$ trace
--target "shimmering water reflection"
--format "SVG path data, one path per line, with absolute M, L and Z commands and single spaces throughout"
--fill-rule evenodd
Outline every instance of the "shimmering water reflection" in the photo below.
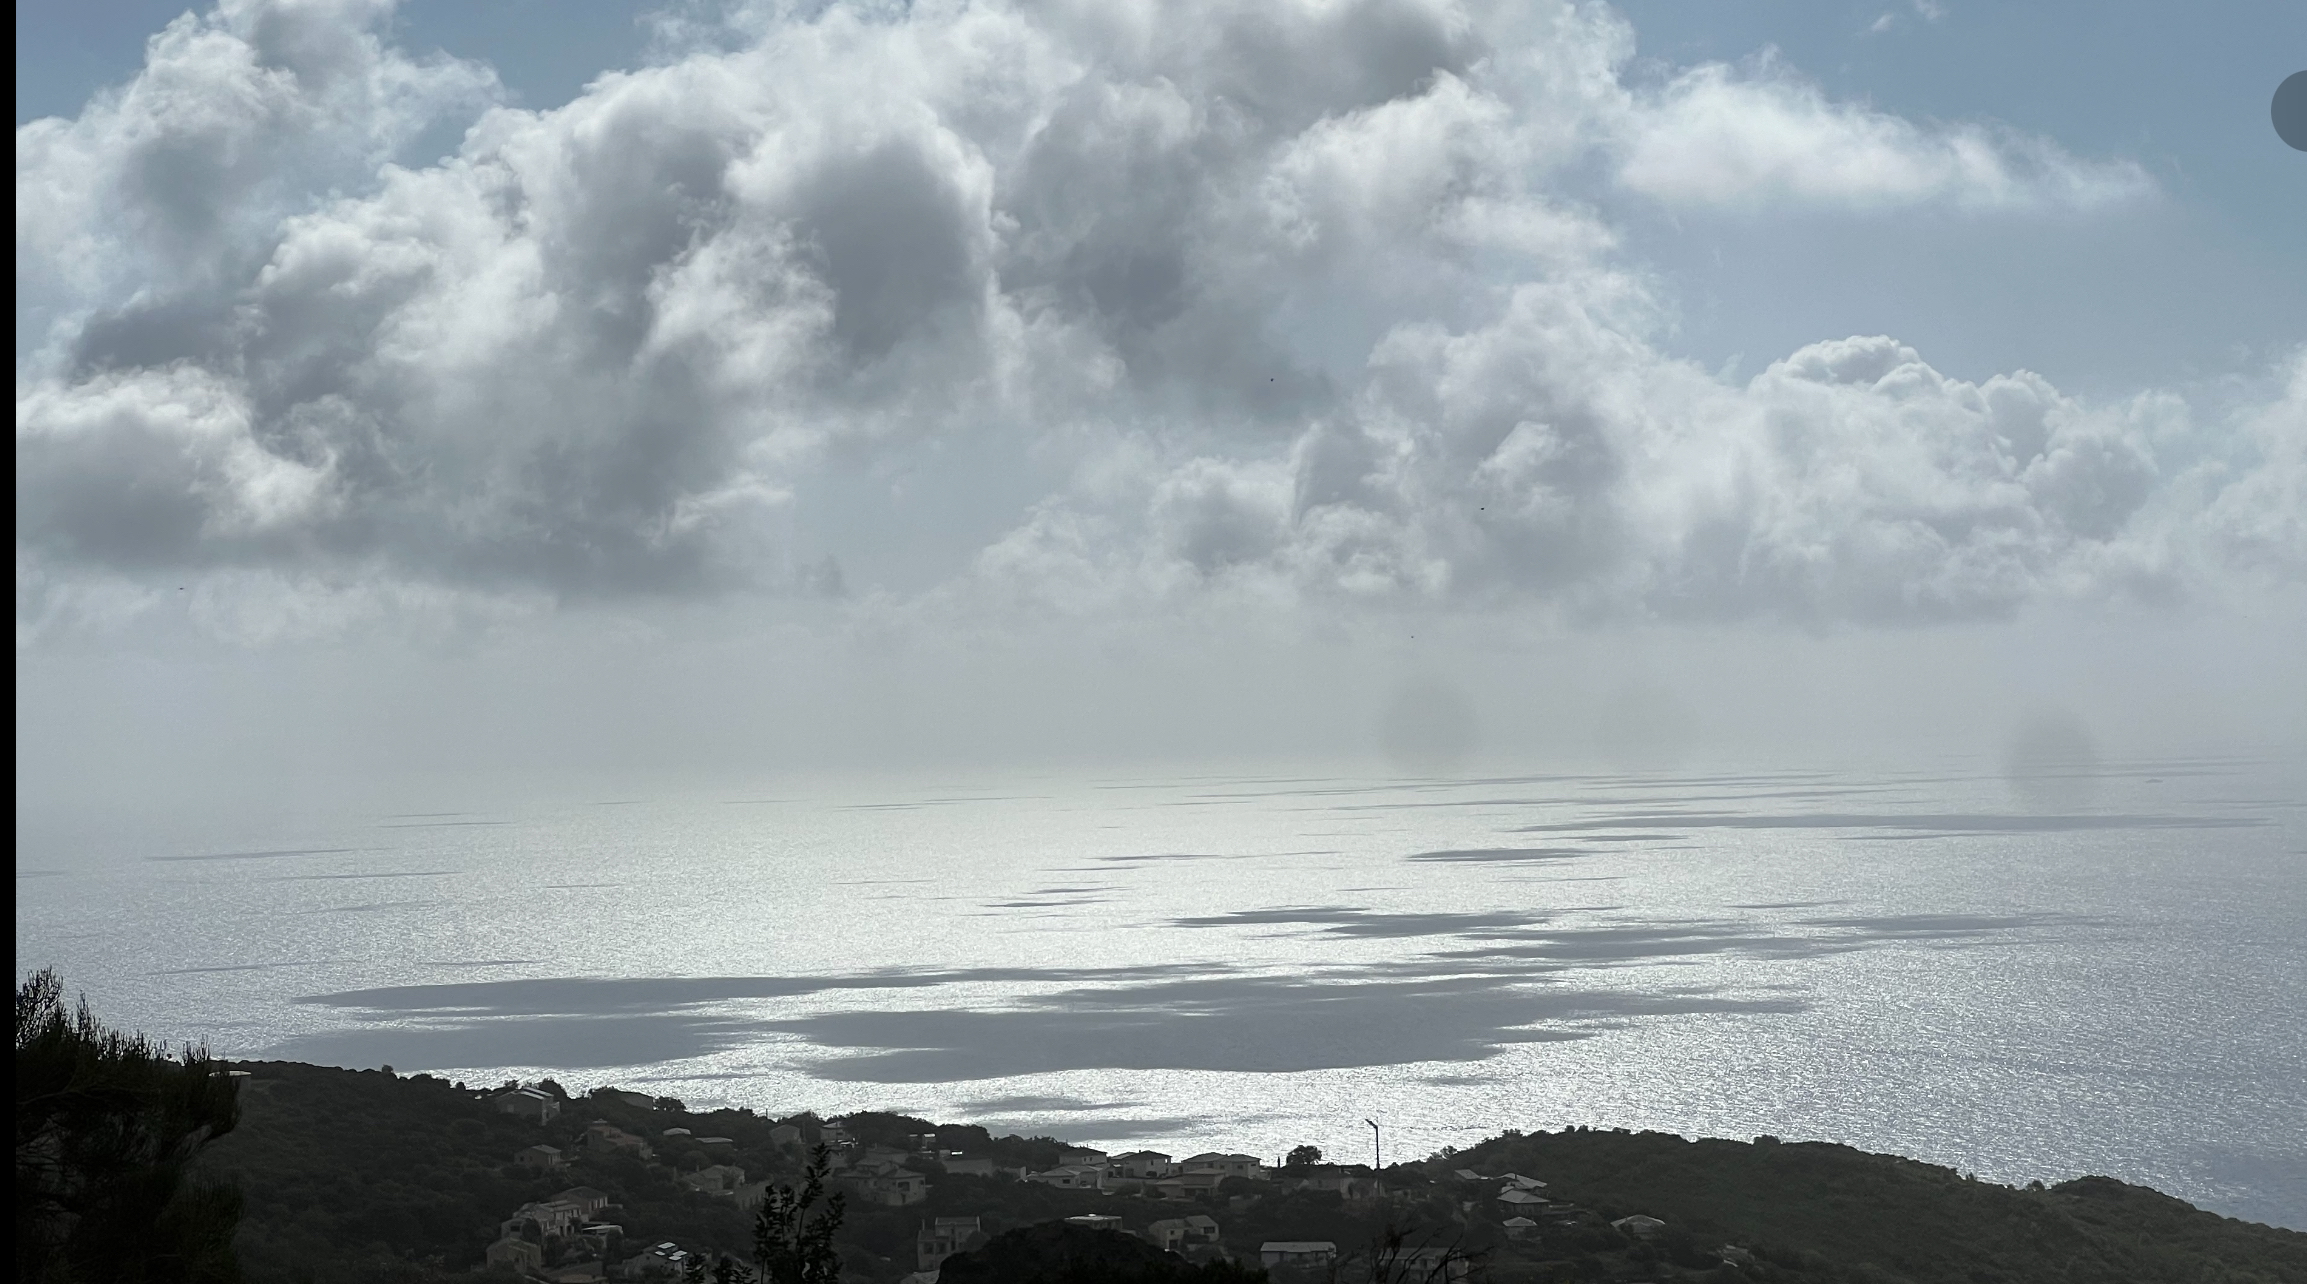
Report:
M 2148 1183 L 2233 1215 L 2307 1226 L 2307 833 L 2296 772 L 2256 762 L 2132 764 L 2096 782 L 2093 809 L 2023 811 L 1994 776 L 1791 773 L 1374 781 L 1324 777 L 776 784 L 775 796 L 658 797 L 253 825 L 19 857 L 18 967 L 55 963 L 116 1019 L 239 1054 L 428 1071 L 479 1082 L 544 1075 L 778 1110 L 892 1108 L 1098 1141 L 1360 1154 L 1373 1115 L 1408 1154 L 1517 1127 L 1572 1123 L 1830 1139 L 1915 1155 L 2009 1181 L 2097 1172 Z

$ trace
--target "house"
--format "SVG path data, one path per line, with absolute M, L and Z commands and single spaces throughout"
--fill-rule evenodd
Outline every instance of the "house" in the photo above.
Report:
M 1269 1241 L 1261 1244 L 1259 1252 L 1261 1264 L 1269 1268 L 1280 1267 L 1325 1267 L 1336 1259 L 1337 1251 L 1335 1244 L 1329 1241 Z
M 728 1164 L 716 1164 L 682 1176 L 679 1183 L 692 1191 L 719 1196 L 733 1195 L 736 1189 L 744 1184 L 745 1174 L 741 1167 Z
M 1118 1232 L 1122 1230 L 1122 1218 L 1114 1215 L 1096 1214 L 1081 1214 L 1063 1218 L 1064 1223 L 1094 1230 L 1106 1230 Z
M 708 1146 L 727 1146 L 734 1145 L 733 1139 L 721 1136 L 707 1136 L 696 1139 L 698 1144 Z
M 1162 1219 L 1150 1224 L 1143 1237 L 1164 1250 L 1181 1253 L 1191 1247 L 1202 1244 L 1215 1244 L 1219 1238 L 1219 1228 L 1215 1220 L 1206 1215 L 1198 1214 L 1183 1218 Z
M 1155 1198 L 1184 1200 L 1203 1199 L 1214 1196 L 1223 1177 L 1214 1172 L 1187 1172 L 1148 1183 L 1146 1188 Z
M 948 1151 L 939 1156 L 939 1162 L 949 1174 L 990 1177 L 995 1174 L 995 1167 L 991 1158 L 966 1156 L 962 1152 Z
M 515 1153 L 514 1162 L 522 1167 L 537 1171 L 548 1171 L 564 1167 L 567 1162 L 565 1155 L 558 1147 L 540 1144 L 527 1147 Z
M 668 1241 L 650 1247 L 616 1265 L 611 1277 L 628 1281 L 681 1280 L 693 1255 Z
M 1062 1150 L 1059 1160 L 1059 1167 L 1096 1167 L 1102 1169 L 1109 1167 L 1109 1159 L 1105 1152 L 1089 1149 Z
M 935 1272 L 945 1258 L 973 1246 L 974 1242 L 982 1242 L 981 1222 L 977 1216 L 965 1217 L 941 1217 L 922 1224 L 916 1236 L 917 1268 L 923 1272 Z
M 1180 1164 L 1181 1175 L 1199 1173 L 1213 1173 L 1223 1177 L 1239 1177 L 1262 1180 L 1268 1175 L 1264 1163 L 1255 1157 L 1241 1154 L 1221 1154 L 1212 1152 L 1189 1157 Z
M 1666 1224 L 1660 1219 L 1646 1215 L 1637 1214 L 1611 1221 L 1611 1225 L 1616 1229 L 1633 1236 L 1644 1238 L 1656 1235 Z
M 533 1275 L 542 1272 L 544 1260 L 542 1246 L 517 1236 L 507 1235 L 489 1245 L 484 1254 L 485 1262 L 491 1266 L 506 1265 L 525 1275 Z
M 1516 1213 L 1539 1210 L 1548 1202 L 1545 1198 L 1529 1191 L 1516 1188 L 1508 1188 L 1500 1192 L 1496 1199 Z
M 1378 1193 L 1379 1183 L 1375 1175 L 1338 1165 L 1317 1165 L 1304 1170 L 1302 1175 L 1289 1179 L 1296 1189 L 1338 1192 L 1342 1197 L 1349 1199 L 1368 1198 Z
M 767 1189 L 771 1183 L 766 1180 L 761 1180 L 736 1187 L 731 1193 L 736 1208 L 741 1212 L 751 1212 L 757 1209 L 765 1202 Z
M 903 1207 L 923 1201 L 928 1195 L 927 1180 L 922 1175 L 895 1163 L 884 1162 L 873 1164 L 860 1164 L 841 1175 L 843 1179 L 864 1202 L 890 1207 Z
M 1150 1151 L 1137 1151 L 1111 1157 L 1107 1165 L 1109 1174 L 1123 1178 L 1152 1180 L 1175 1175 L 1178 1166 L 1169 1155 Z
M 653 1156 L 653 1151 L 642 1138 L 624 1131 L 605 1121 L 597 1120 L 588 1125 L 585 1140 L 587 1145 L 607 1149 L 628 1151 L 645 1160 Z
M 781 1147 L 799 1145 L 803 1139 L 803 1131 L 793 1124 L 780 1124 L 770 1129 L 769 1138 L 772 1144 Z
M 1051 1169 L 1030 1173 L 1025 1177 L 1027 1181 L 1065 1189 L 1082 1189 L 1091 1190 L 1102 1189 L 1106 1170 L 1100 1167 L 1062 1165 Z
M 579 1186 L 562 1190 L 553 1196 L 553 1202 L 570 1204 L 578 1209 L 580 1218 L 590 1219 L 613 1202 L 606 1192 L 590 1186 Z
M 655 1109 L 657 1099 L 643 1093 L 623 1090 L 609 1090 L 607 1095 L 628 1106 L 643 1109 Z
M 661 1135 L 667 1137 L 687 1137 L 693 1135 L 691 1130 L 683 1127 L 671 1127 L 663 1130 Z
M 1547 1185 L 1545 1181 L 1510 1172 L 1503 1175 L 1501 1179 L 1508 1187 L 1531 1191 L 1544 1190 Z
M 1454 1171 L 1454 1176 L 1463 1181 L 1476 1182 L 1489 1180 L 1475 1170 L 1461 1168 Z
M 1380 1256 L 1377 1278 L 1421 1281 L 1436 1284 L 1458 1284 L 1470 1275 L 1473 1261 L 1463 1253 L 1444 1246 L 1425 1246 L 1400 1249 Z
M 591 1223 L 580 1226 L 568 1244 L 568 1251 L 572 1254 L 598 1259 L 617 1242 L 621 1241 L 624 1232 L 622 1225 L 602 1223 Z
M 508 1237 L 545 1239 L 565 1236 L 581 1223 L 583 1217 L 576 1204 L 554 1200 L 524 1204 L 500 1224 L 501 1236 Z
M 1527 1240 L 1533 1238 L 1540 1224 L 1527 1217 L 1517 1215 L 1506 1219 L 1503 1225 L 1507 1237 L 1512 1240 Z
M 517 1087 L 496 1094 L 486 1099 L 494 1108 L 502 1112 L 525 1118 L 540 1124 L 550 1121 L 560 1113 L 560 1102 L 550 1094 L 534 1088 Z

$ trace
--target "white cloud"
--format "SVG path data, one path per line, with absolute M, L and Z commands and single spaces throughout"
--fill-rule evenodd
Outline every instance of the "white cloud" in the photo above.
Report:
M 903 471 L 977 556 L 938 600 L 1073 614 L 1231 604 L 1538 604 L 1570 614 L 1909 620 L 2000 613 L 2041 596 L 2166 590 L 2241 568 L 2296 578 L 2299 391 L 2252 413 L 2252 452 L 2181 459 L 2150 422 L 2175 402 L 2089 407 L 2024 373 L 1968 384 L 1886 338 L 1821 342 L 1734 387 L 1658 350 L 1660 300 L 1574 185 L 1581 161 L 1618 159 L 1620 180 L 1668 201 L 2085 209 L 2137 190 L 2136 173 L 1966 127 L 1938 130 L 1830 101 L 1787 78 L 1700 67 L 1647 98 L 1620 83 L 1632 36 L 1604 9 L 1541 6 L 1493 16 L 1416 0 L 1242 8 L 960 3 L 758 17 L 745 39 L 602 80 L 558 111 L 496 108 L 485 70 L 409 60 L 381 37 L 380 6 L 247 1 L 156 36 L 144 75 L 75 118 L 20 128 L 18 434 L 19 625 L 48 618 L 84 584 L 209 578 L 243 607 L 207 612 L 231 636 L 294 637 L 434 601 L 657 595 L 830 585 L 855 525 L 809 524 L 833 467 Z M 1035 501 L 992 512 L 943 447 L 987 440 L 1072 481 Z M 417 165 L 408 140 L 445 122 L 469 127 L 456 155 Z
M 1930 204 L 1968 210 L 2087 209 L 2141 199 L 2153 192 L 2152 180 L 2132 161 L 2093 162 L 2070 155 L 2046 139 L 1980 125 L 1923 125 L 1856 105 L 1831 101 L 1818 89 L 1766 60 L 1754 74 L 1743 76 L 1723 64 L 1707 64 L 1684 72 L 1653 95 L 1639 99 L 1629 118 L 1620 181 L 1633 190 L 1669 203 L 1767 209 L 1793 205 L 1878 209 Z

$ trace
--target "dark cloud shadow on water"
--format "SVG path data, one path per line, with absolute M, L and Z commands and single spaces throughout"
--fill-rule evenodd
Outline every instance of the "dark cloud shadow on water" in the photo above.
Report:
M 1008 1133 L 1027 1135 L 1057 1130 L 1068 1140 L 1114 1142 L 1171 1135 L 1207 1125 L 1209 1118 L 1178 1116 L 1142 1118 L 1120 1117 L 1092 1117 L 1068 1118 L 1056 1123 L 1038 1122 L 1025 1118 L 1014 1119 L 987 1115 L 970 1120 L 997 1135 Z M 1226 1122 L 1237 1125 L 1245 1120 L 1242 1116 L 1229 1115 Z
M 1173 927 L 1206 928 L 1270 925 L 1311 925 L 1331 935 L 1399 939 L 1472 932 L 1480 929 L 1518 927 L 1543 920 L 1543 916 L 1510 911 L 1479 913 L 1386 913 L 1351 907 L 1321 906 L 1238 911 L 1220 915 L 1172 919 Z
M 1430 851 L 1410 854 L 1405 859 L 1413 862 L 1432 863 L 1478 863 L 1505 864 L 1570 860 L 1595 854 L 1591 848 L 1557 847 L 1491 848 Z
M 1132 1101 L 1093 1102 L 1086 1099 L 1062 1095 L 1012 1095 L 958 1103 L 958 1108 L 976 1115 L 990 1113 L 1080 1113 L 1126 1109 L 1143 1103 Z
M 1808 1006 L 1799 997 L 1739 998 L 1706 991 L 1629 993 L 1551 986 L 1528 976 L 1463 976 L 1405 980 L 1333 981 L 1307 977 L 1223 976 L 1143 986 L 1080 989 L 1027 998 L 1004 1010 L 838 1011 L 770 1024 L 822 1048 L 856 1051 L 811 1064 L 815 1077 L 844 1082 L 925 1083 L 1089 1069 L 1285 1072 L 1431 1061 L 1476 1061 L 1510 1044 L 1581 1039 L 1633 1019 L 1709 1013 L 1788 1013 Z
M 1272 925 L 1366 938 L 1464 943 L 1377 962 L 1283 974 L 1246 972 L 1215 962 L 1090 969 L 995 968 L 804 977 L 535 978 L 387 987 L 311 996 L 299 1002 L 355 1013 L 351 1027 L 294 1038 L 264 1054 L 329 1064 L 432 1069 L 487 1066 L 610 1067 L 684 1060 L 771 1038 L 807 1044 L 807 1071 L 828 1081 L 932 1084 L 1084 1069 L 1284 1072 L 1430 1061 L 1477 1062 L 1512 1044 L 1583 1039 L 1630 1022 L 1699 1015 L 1770 1015 L 1804 1011 L 1809 1001 L 1783 985 L 1750 990 L 1603 983 L 1619 969 L 1713 956 L 1802 959 L 1879 947 L 1963 948 L 2028 940 L 2052 930 L 2096 925 L 2055 915 L 1824 916 L 1774 925 L 1730 918 L 1561 924 L 1519 912 L 1391 914 L 1344 906 L 1283 907 L 1179 921 L 1184 928 Z M 938 1003 L 781 1013 L 762 1003 L 849 992 L 890 994 L 985 982 L 1057 988 L 962 1006 Z M 1082 1113 L 1126 1108 L 1129 1103 L 1010 1096 L 973 1103 L 995 1114 Z M 1095 1121 L 1100 1137 L 1134 1135 L 1114 1129 L 1171 1125 L 1117 1117 Z
M 1835 829 L 1890 831 L 1885 835 L 1868 836 L 1941 837 L 2090 831 L 2257 827 L 2269 823 L 2260 818 L 2138 814 L 2035 814 L 1989 813 L 1867 814 L 1853 813 L 1763 814 L 1655 812 L 1613 815 L 1588 821 L 1552 823 L 1518 827 L 1510 832 L 1582 834 L 1599 829 L 1744 829 L 1772 830 Z
M 367 1025 L 293 1038 L 265 1050 L 263 1057 L 353 1067 L 390 1064 L 403 1071 L 485 1066 L 542 1066 L 573 1069 L 595 1069 L 704 1056 L 741 1045 L 758 1034 L 753 1023 L 694 1013 L 534 1016 L 415 1025 Z

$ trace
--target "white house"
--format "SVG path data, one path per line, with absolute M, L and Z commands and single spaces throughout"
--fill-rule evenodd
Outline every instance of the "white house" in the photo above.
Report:
M 1147 1183 L 1148 1190 L 1157 1198 L 1189 1200 L 1207 1197 L 1215 1192 L 1223 1178 L 1218 1172 L 1186 1172 Z
M 980 1218 L 972 1217 L 941 1217 L 922 1224 L 916 1236 L 917 1268 L 923 1272 L 935 1272 L 946 1258 L 972 1246 L 972 1241 L 982 1238 Z
M 1378 1278 L 1455 1283 L 1466 1280 L 1471 1273 L 1472 1261 L 1462 1253 L 1441 1246 L 1427 1246 L 1415 1248 L 1405 1248 L 1381 1256 L 1377 1264 Z
M 524 1204 L 500 1224 L 501 1236 L 515 1238 L 527 1238 L 527 1232 L 532 1225 L 540 1237 L 559 1237 L 567 1235 L 582 1221 L 582 1215 L 575 1204 L 555 1200 Z
M 1380 1187 L 1377 1178 L 1373 1175 L 1337 1165 L 1320 1165 L 1304 1170 L 1302 1175 L 1284 1180 L 1293 1181 L 1296 1189 L 1335 1191 L 1345 1198 L 1352 1199 L 1366 1198 L 1375 1195 Z
M 1095 1190 L 1103 1187 L 1106 1170 L 1100 1167 L 1062 1165 L 1058 1167 L 1027 1174 L 1026 1181 L 1066 1189 L 1078 1189 Z
M 927 1198 L 928 1188 L 926 1177 L 894 1163 L 881 1162 L 859 1165 L 842 1174 L 842 1178 L 860 1198 L 867 1202 L 889 1207 L 901 1207 L 921 1202 Z
M 1108 1164 L 1109 1174 L 1125 1178 L 1153 1180 L 1175 1175 L 1178 1166 L 1171 1156 L 1148 1150 L 1127 1153 L 1111 1157 Z
M 691 1190 L 714 1195 L 730 1195 L 745 1182 L 745 1171 L 736 1165 L 714 1164 L 680 1177 L 681 1184 Z
M 519 1116 L 540 1124 L 551 1121 L 560 1111 L 560 1102 L 551 1095 L 535 1088 L 517 1087 L 494 1095 L 487 1100 L 498 1111 Z
M 584 1140 L 588 1146 L 628 1151 L 644 1159 L 652 1157 L 653 1151 L 644 1140 L 605 1121 L 597 1120 L 588 1125 Z
M 490 1244 L 483 1254 L 488 1265 L 508 1265 L 520 1273 L 531 1275 L 541 1272 L 543 1268 L 543 1252 L 539 1245 L 516 1236 L 506 1236 Z
M 591 1186 L 579 1186 L 566 1189 L 553 1196 L 554 1202 L 570 1204 L 578 1209 L 581 1217 L 589 1219 L 611 1204 L 611 1198 L 607 1193 Z
M 1168 1251 L 1181 1252 L 1195 1245 L 1216 1243 L 1219 1238 L 1219 1228 L 1215 1220 L 1206 1215 L 1197 1214 L 1189 1217 L 1157 1220 L 1149 1225 L 1144 1235 L 1149 1242 Z
M 1268 1241 L 1260 1245 L 1260 1263 L 1268 1268 L 1283 1267 L 1325 1266 L 1336 1258 L 1337 1250 L 1333 1241 Z
M 1180 1163 L 1181 1174 L 1213 1173 L 1223 1177 L 1241 1177 L 1253 1179 L 1264 1179 L 1268 1173 L 1262 1161 L 1253 1156 L 1241 1154 L 1223 1154 L 1211 1152 L 1189 1157 Z

